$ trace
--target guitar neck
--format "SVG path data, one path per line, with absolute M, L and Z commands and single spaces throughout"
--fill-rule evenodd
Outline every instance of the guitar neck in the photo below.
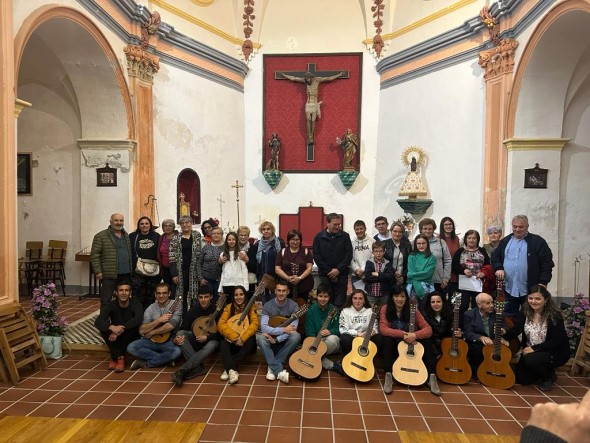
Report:
M 455 336 L 455 331 L 459 327 L 460 313 L 460 300 L 459 303 L 455 303 L 454 305 L 453 312 L 453 317 L 452 332 L 451 330 L 452 336 L 452 343 L 451 348 L 453 351 L 457 351 L 458 347 L 458 337 Z
M 411 333 L 415 333 L 415 329 L 416 309 L 416 299 L 413 295 L 410 300 L 410 316 L 408 332 Z M 414 347 L 414 345 L 412 344 L 408 344 L 409 351 L 412 352 Z
M 291 274 L 294 276 L 298 276 L 299 270 L 299 265 L 295 264 L 296 263 L 291 263 Z M 298 285 L 292 285 L 292 296 L 294 300 L 296 300 L 298 295 Z
M 241 323 L 248 314 L 252 306 L 256 300 L 258 295 L 259 295 L 263 292 L 266 287 L 266 282 L 263 280 L 258 286 L 243 311 L 239 318 L 239 322 Z
M 313 343 L 313 348 L 317 348 L 322 338 L 321 331 L 327 328 L 329 324 L 332 320 L 335 315 L 336 315 L 337 309 L 333 308 L 329 313 L 326 319 L 323 323 Z
M 377 309 L 377 305 L 374 305 L 372 308 L 373 311 L 367 329 L 363 338 L 362 347 L 365 348 L 367 347 L 371 337 L 375 321 L 376 321 L 378 311 Z
M 500 355 L 501 351 L 501 330 L 502 324 L 503 306 L 503 302 L 496 302 L 496 316 L 494 324 L 494 344 L 493 342 L 494 350 L 494 355 Z

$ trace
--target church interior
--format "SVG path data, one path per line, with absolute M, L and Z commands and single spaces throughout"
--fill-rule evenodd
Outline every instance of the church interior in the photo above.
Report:
M 303 232 L 303 244 L 310 247 L 314 234 L 325 228 L 325 213 L 343 214 L 343 229 L 354 236 L 354 220 L 364 220 L 372 237 L 374 218 L 382 214 L 392 221 L 411 213 L 414 237 L 420 219 L 452 216 L 459 236 L 474 228 L 486 243 L 486 228 L 500 225 L 508 235 L 514 215 L 527 214 L 531 232 L 542 236 L 551 248 L 555 265 L 548 289 L 559 302 L 570 303 L 577 293 L 589 294 L 590 286 L 590 201 L 579 196 L 588 188 L 590 163 L 590 0 L 216 0 L 10 0 L 0 2 L 1 87 L 0 200 L 5 226 L 0 232 L 0 308 L 17 302 L 30 309 L 30 291 L 22 277 L 29 242 L 65 241 L 63 312 L 72 324 L 98 310 L 98 299 L 79 297 L 95 290 L 87 259 L 94 234 L 108 226 L 111 213 L 123 213 L 127 232 L 135 231 L 138 218 L 148 215 L 157 227 L 164 219 L 190 216 L 196 227 L 212 216 L 227 233 L 245 224 L 256 238 L 262 221 L 271 221 L 282 235 L 295 226 Z M 249 361 L 237 386 L 220 383 L 221 361 L 209 359 L 209 374 L 176 390 L 170 382 L 171 367 L 116 374 L 105 371 L 106 353 L 89 347 L 52 362 L 42 371 L 23 369 L 18 386 L 0 382 L 0 422 L 17 417 L 45 422 L 4 422 L 14 437 L 28 426 L 28 441 L 53 427 L 55 441 L 79 441 L 107 428 L 113 438 L 151 439 L 168 429 L 182 441 L 308 441 L 420 441 L 411 432 L 486 434 L 477 441 L 516 441 L 534 403 L 579 401 L 590 387 L 589 378 L 559 373 L 558 388 L 548 394 L 524 385 L 501 391 L 472 382 L 464 386 L 441 385 L 442 397 L 433 397 L 423 388 L 396 387 L 391 398 L 382 394 L 383 373 L 364 386 L 330 373 L 313 383 L 295 380 L 288 386 L 267 384 L 263 359 Z M 166 423 L 174 428 L 115 427 L 126 420 Z M 72 420 L 66 424 L 48 421 L 57 418 Z M 91 420 L 108 420 L 92 429 Z

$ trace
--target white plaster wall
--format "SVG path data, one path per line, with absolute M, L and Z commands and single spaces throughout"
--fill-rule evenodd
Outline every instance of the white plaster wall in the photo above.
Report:
M 203 219 L 211 217 L 222 218 L 224 225 L 237 228 L 237 216 L 235 190 L 231 187 L 237 179 L 243 185 L 245 172 L 244 129 L 244 107 L 251 113 L 250 104 L 245 102 L 242 93 L 167 65 L 162 64 L 154 80 L 153 92 L 154 98 L 154 140 L 156 172 L 155 177 L 160 221 L 165 218 L 176 219 L 176 182 L 178 174 L 185 168 L 191 168 L 199 174 L 201 185 L 201 211 Z M 247 202 L 246 195 L 249 191 L 247 187 L 240 190 L 241 220 L 242 224 Z M 225 201 L 221 214 L 218 200 L 220 193 Z
M 374 202 L 374 215 L 383 214 L 390 220 L 398 217 L 404 212 L 396 202 L 401 185 L 409 169 L 402 165 L 401 153 L 409 146 L 420 146 L 428 155 L 428 164 L 421 174 L 429 192 L 427 197 L 434 201 L 424 216 L 416 217 L 416 222 L 425 217 L 432 217 L 438 224 L 442 217 L 449 216 L 455 220 L 457 233 L 463 233 L 470 229 L 476 229 L 482 233 L 482 192 L 484 113 L 485 99 L 481 71 L 475 59 L 386 89 L 381 92 L 379 115 L 378 151 L 380 158 L 376 170 Z
M 278 227 L 278 216 L 282 213 L 297 213 L 299 206 L 308 206 L 310 201 L 316 206 L 323 206 L 325 212 L 340 212 L 344 214 L 344 229 L 351 233 L 354 221 L 360 218 L 367 220 L 373 216 L 373 203 L 371 197 L 374 191 L 374 184 L 377 132 L 377 114 L 379 102 L 379 79 L 374 67 L 374 61 L 369 54 L 363 53 L 363 64 L 362 101 L 361 108 L 362 116 L 360 150 L 360 173 L 350 190 L 345 189 L 336 173 L 321 174 L 317 173 L 300 174 L 296 173 L 285 173 L 277 187 L 273 191 L 262 177 L 261 160 L 263 144 L 263 130 L 262 117 L 263 113 L 262 92 L 263 86 L 262 57 L 257 57 L 250 65 L 251 71 L 246 81 L 244 97 L 248 111 L 246 115 L 246 158 L 245 167 L 247 196 L 246 221 L 253 231 L 253 235 L 257 235 L 259 220 L 269 220 Z

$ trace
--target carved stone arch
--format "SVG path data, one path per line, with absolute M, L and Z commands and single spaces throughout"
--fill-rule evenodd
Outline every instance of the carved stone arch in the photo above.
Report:
M 177 179 L 176 197 L 177 201 L 177 220 L 183 215 L 181 207 L 181 201 L 187 202 L 190 207 L 189 214 L 193 220 L 193 223 L 200 224 L 202 219 L 201 210 L 201 190 L 200 179 L 197 173 L 192 168 L 185 168 L 178 174 Z

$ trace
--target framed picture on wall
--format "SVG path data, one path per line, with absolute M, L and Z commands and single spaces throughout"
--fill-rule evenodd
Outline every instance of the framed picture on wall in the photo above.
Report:
M 117 168 L 110 168 L 108 162 L 105 167 L 96 169 L 97 173 L 97 187 L 117 187 Z
M 548 169 L 540 168 L 538 163 L 536 163 L 534 168 L 525 169 L 525 175 L 524 188 L 547 188 Z
M 32 195 L 32 174 L 31 153 L 17 153 L 17 195 Z

